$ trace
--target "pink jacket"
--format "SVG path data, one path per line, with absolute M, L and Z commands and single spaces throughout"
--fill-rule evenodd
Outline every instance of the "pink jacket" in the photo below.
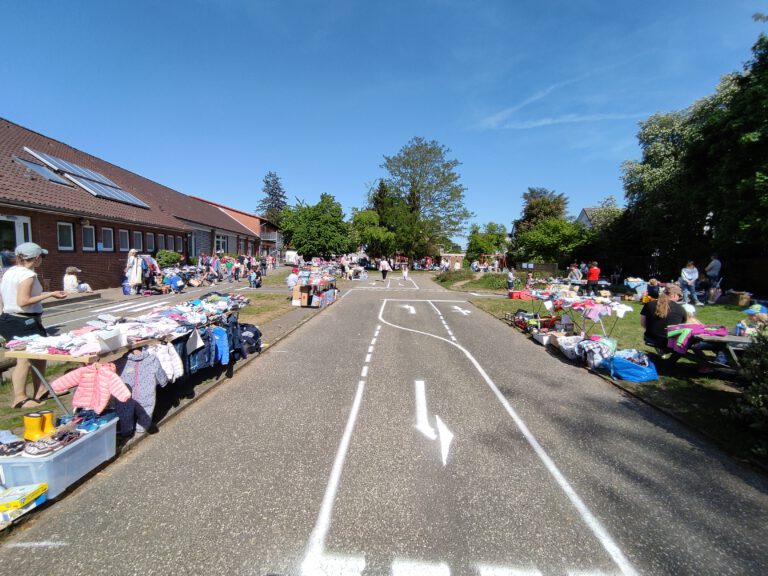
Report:
M 73 407 L 93 409 L 96 413 L 101 413 L 107 405 L 111 396 L 115 396 L 118 400 L 125 402 L 131 398 L 131 392 L 116 372 L 116 366 L 112 363 L 95 363 L 77 369 L 66 374 L 52 382 L 52 389 L 58 393 L 73 387 L 77 387 L 72 402 Z

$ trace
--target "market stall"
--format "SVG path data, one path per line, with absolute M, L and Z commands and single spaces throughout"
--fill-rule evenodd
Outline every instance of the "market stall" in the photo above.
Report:
M 298 280 L 293 289 L 292 300 L 293 305 L 305 307 L 309 307 L 322 308 L 336 301 L 338 291 L 336 287 L 336 277 L 328 271 L 323 271 L 316 267 L 312 269 L 299 271 Z
M 42 498 L 55 498 L 84 476 L 115 455 L 118 424 L 122 436 L 145 431 L 152 423 L 156 389 L 181 380 L 203 369 L 231 363 L 253 351 L 245 342 L 252 340 L 260 348 L 258 328 L 249 326 L 250 332 L 242 332 L 238 319 L 239 310 L 249 302 L 246 297 L 212 292 L 202 298 L 158 308 L 139 318 L 125 318 L 103 315 L 75 330 L 55 336 L 34 336 L 8 341 L 7 357 L 71 363 L 75 368 L 51 382 L 39 374 L 48 392 L 56 401 L 62 414 L 54 427 L 53 412 L 44 410 L 25 414 L 23 439 L 5 431 L 0 451 L 0 513 L 7 507 L 16 511 L 0 517 L 0 523 L 10 521 L 26 509 L 39 505 Z M 75 413 L 65 407 L 57 394 L 74 387 L 71 403 Z M 38 494 L 41 485 L 46 488 Z

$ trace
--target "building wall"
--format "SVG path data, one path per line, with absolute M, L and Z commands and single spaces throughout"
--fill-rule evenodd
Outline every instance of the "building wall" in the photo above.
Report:
M 147 233 L 154 233 L 155 247 L 151 254 L 156 254 L 158 247 L 158 234 L 170 235 L 174 237 L 174 248 L 177 248 L 177 237 L 181 236 L 183 249 L 182 254 L 186 254 L 186 235 L 182 232 L 88 219 L 88 224 L 95 227 L 96 243 L 101 242 L 101 230 L 104 226 L 114 230 L 114 251 L 82 251 L 82 230 L 84 218 L 5 208 L 2 213 L 31 217 L 32 241 L 49 251 L 42 264 L 36 271 L 45 290 L 61 290 L 65 271 L 68 266 L 76 266 L 83 271 L 77 276 L 81 281 L 89 283 L 94 290 L 120 286 L 123 280 L 125 266 L 127 259 L 127 249 L 122 251 L 119 244 L 119 230 L 124 229 L 129 231 L 129 247 L 133 247 L 133 232 L 142 232 L 143 253 L 148 253 L 146 243 Z M 73 224 L 74 251 L 66 251 L 58 249 L 58 222 Z

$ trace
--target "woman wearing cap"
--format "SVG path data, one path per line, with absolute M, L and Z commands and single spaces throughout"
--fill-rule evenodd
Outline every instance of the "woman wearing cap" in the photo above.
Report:
M 67 297 L 67 291 L 44 292 L 34 269 L 40 265 L 43 257 L 48 252 L 35 243 L 27 242 L 15 247 L 16 265 L 6 271 L 0 283 L 0 294 L 2 298 L 3 312 L 0 318 L 0 333 L 6 340 L 35 334 L 46 335 L 46 331 L 42 324 L 41 318 L 43 310 L 42 301 L 51 298 L 62 299 Z M 37 374 L 33 374 L 34 396 L 31 398 L 26 395 L 26 383 L 31 361 L 40 373 L 44 373 L 46 362 L 39 360 L 29 360 L 19 358 L 12 373 L 13 395 L 12 404 L 14 408 L 30 409 L 40 406 L 40 402 L 48 396 Z
M 89 284 L 83 282 L 79 282 L 77 274 L 83 271 L 74 266 L 66 267 L 66 269 L 63 281 L 64 290 L 69 293 L 90 293 L 92 290 Z

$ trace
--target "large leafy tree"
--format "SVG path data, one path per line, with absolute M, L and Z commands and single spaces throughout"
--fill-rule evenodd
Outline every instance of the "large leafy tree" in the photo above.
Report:
M 288 204 L 286 195 L 279 177 L 275 172 L 270 171 L 264 176 L 262 192 L 265 195 L 257 205 L 256 212 L 268 220 L 280 226 L 281 222 L 281 212 Z
M 393 199 L 392 205 L 397 208 L 398 216 L 394 223 L 384 219 L 383 224 L 395 233 L 402 252 L 414 258 L 436 253 L 438 246 L 444 245 L 448 238 L 462 233 L 471 214 L 464 204 L 464 187 L 456 170 L 460 164 L 458 160 L 448 158 L 450 150 L 435 141 L 428 141 L 420 137 L 414 137 L 395 156 L 385 156 L 382 166 L 388 173 L 385 183 L 389 197 Z M 405 207 L 404 214 L 400 207 Z
M 470 228 L 466 253 L 467 257 L 470 261 L 478 259 L 483 254 L 489 254 L 505 253 L 508 245 L 508 235 L 505 227 L 501 224 L 491 222 L 484 225 L 482 231 L 478 224 L 473 224 Z
M 588 241 L 589 236 L 584 228 L 578 223 L 561 218 L 549 218 L 540 221 L 523 231 L 516 234 L 517 251 L 516 255 L 518 259 L 548 262 L 555 262 L 565 266 L 570 260 L 572 254 Z
M 351 249 L 349 228 L 344 219 L 344 214 L 341 206 L 332 195 L 322 194 L 318 204 L 311 206 L 301 203 L 294 207 L 285 207 L 281 213 L 282 221 L 281 225 L 285 242 L 307 259 L 316 256 L 326 256 L 345 253 Z
M 527 191 L 523 194 L 523 208 L 521 217 L 513 222 L 513 228 L 515 233 L 524 231 L 535 226 L 540 222 L 545 220 L 554 218 L 565 219 L 568 205 L 568 200 L 564 194 L 560 193 L 540 187 L 529 187 Z
M 380 218 L 378 213 L 373 210 L 358 210 L 353 212 L 351 226 L 351 234 L 353 243 L 357 246 L 363 246 L 367 254 L 373 257 L 388 256 L 394 253 L 396 249 L 396 240 L 395 233 L 380 225 Z

